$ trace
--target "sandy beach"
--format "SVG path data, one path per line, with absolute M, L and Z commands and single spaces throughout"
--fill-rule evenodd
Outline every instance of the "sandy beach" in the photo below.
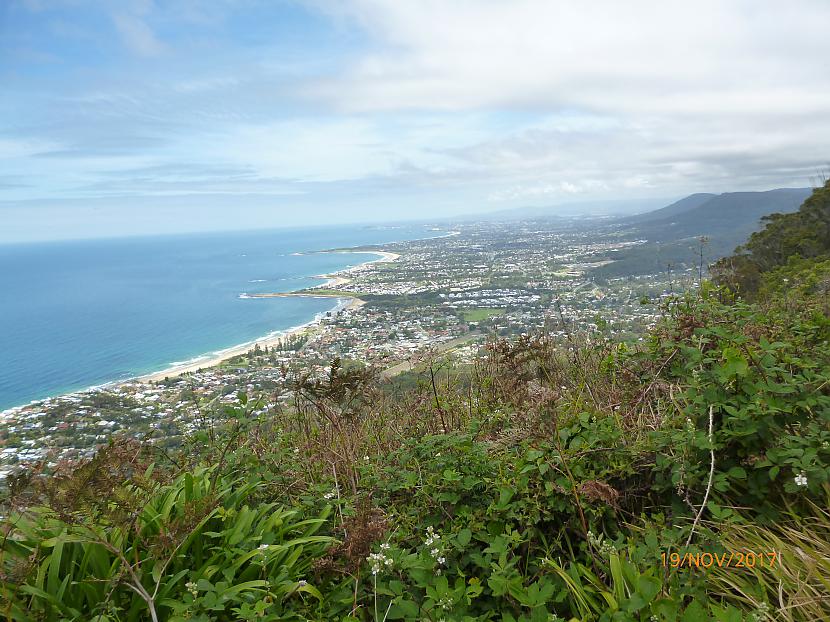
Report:
M 290 330 L 277 332 L 272 335 L 232 347 L 156 372 L 131 379 L 131 381 L 158 381 L 218 365 L 225 361 L 250 351 L 257 345 L 262 348 L 278 346 L 291 337 L 298 335 L 312 333 L 318 328 L 319 319 L 315 319 L 306 324 Z M 345 292 L 340 296 L 333 294 L 319 294 L 298 291 L 292 292 L 265 293 L 247 295 L 252 298 L 289 297 L 295 296 L 325 298 L 337 298 L 344 302 L 333 311 L 338 312 L 343 310 L 359 308 L 365 302 Z M 315 275 L 327 281 L 319 287 L 324 288 L 347 284 L 352 280 L 340 274 L 353 268 L 348 268 L 331 274 Z M 385 251 L 356 251 L 344 250 L 331 252 L 346 253 L 377 254 L 379 258 L 359 264 L 396 261 L 401 255 Z
M 347 273 L 357 267 L 373 263 L 391 262 L 397 260 L 400 256 L 399 254 L 386 251 L 359 251 L 343 250 L 341 251 L 327 251 L 325 252 L 348 254 L 375 254 L 380 256 L 376 259 L 364 262 L 353 268 L 348 268 L 334 273 L 328 274 L 315 275 L 315 278 L 319 278 L 327 280 L 318 288 L 328 288 L 348 284 L 352 280 L 342 274 Z
M 260 348 L 277 346 L 294 336 L 313 333 L 318 327 L 320 319 L 316 319 L 294 329 L 283 331 L 252 341 L 209 354 L 186 363 L 168 368 L 164 370 L 140 376 L 127 381 L 158 381 L 201 370 L 216 366 L 227 360 L 246 353 L 253 349 L 258 345 Z M 361 307 L 365 303 L 357 298 L 348 299 L 344 298 L 347 302 L 337 307 L 334 312 Z M 276 297 L 280 294 L 266 294 L 259 297 Z M 302 296 L 302 293 L 286 293 L 285 295 L 291 295 Z M 314 297 L 337 298 L 334 296 L 320 296 L 308 295 Z

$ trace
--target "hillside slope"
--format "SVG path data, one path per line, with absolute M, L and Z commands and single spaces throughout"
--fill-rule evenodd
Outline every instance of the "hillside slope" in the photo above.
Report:
M 653 213 L 654 217 L 643 223 L 640 228 L 652 240 L 675 240 L 687 237 L 705 235 L 734 240 L 733 247 L 741 243 L 751 233 L 761 228 L 761 218 L 771 213 L 790 213 L 796 211 L 804 200 L 810 195 L 811 190 L 807 188 L 779 189 L 760 192 L 736 192 L 719 194 L 688 209 L 678 209 L 678 203 Z M 692 205 L 700 199 L 700 195 L 692 195 L 686 199 L 694 199 L 686 205 Z
M 648 240 L 645 244 L 609 255 L 614 262 L 596 270 L 594 276 L 605 277 L 651 273 L 665 271 L 669 265 L 678 270 L 697 265 L 699 258 L 699 238 L 705 237 L 704 259 L 707 264 L 726 255 L 763 226 L 762 218 L 771 213 L 794 213 L 812 191 L 806 188 L 786 188 L 759 192 L 732 192 L 713 196 L 707 200 L 705 194 L 691 195 L 665 208 L 620 221 L 621 225 L 627 227 L 629 237 Z
M 698 207 L 719 195 L 711 193 L 695 193 L 679 200 L 665 207 L 633 216 L 627 220 L 630 222 L 638 222 L 640 223 L 660 220 L 678 215 Z

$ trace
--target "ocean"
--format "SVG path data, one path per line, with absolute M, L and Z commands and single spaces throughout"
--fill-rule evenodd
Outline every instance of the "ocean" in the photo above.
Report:
M 395 227 L 345 226 L 41 243 L 0 245 L 0 410 L 48 397 L 166 369 L 173 365 L 307 323 L 336 307 L 337 299 L 301 298 L 240 298 L 241 293 L 290 292 L 323 283 L 313 275 L 327 274 L 378 258 L 373 254 L 313 253 L 316 251 L 433 237 L 441 234 L 420 224 Z

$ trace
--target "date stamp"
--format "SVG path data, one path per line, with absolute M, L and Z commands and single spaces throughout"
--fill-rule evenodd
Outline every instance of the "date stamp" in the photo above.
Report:
M 681 553 L 677 552 L 661 554 L 661 561 L 664 566 L 672 568 L 701 568 L 706 569 L 714 567 L 723 568 L 771 568 L 781 564 L 780 555 L 775 551 L 728 551 L 720 553 L 704 551 Z

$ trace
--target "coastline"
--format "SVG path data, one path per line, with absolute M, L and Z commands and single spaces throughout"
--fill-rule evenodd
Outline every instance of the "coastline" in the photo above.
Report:
M 262 347 L 272 347 L 280 345 L 290 338 L 298 335 L 310 333 L 318 326 L 321 318 L 318 316 L 306 323 L 296 327 L 274 332 L 257 339 L 201 356 L 187 362 L 169 367 L 160 371 L 141 375 L 112 383 L 114 385 L 137 381 L 154 382 L 217 366 L 230 359 L 248 352 L 258 345 Z M 325 279 L 324 283 L 315 287 L 324 288 L 350 283 L 351 279 L 340 274 L 368 264 L 394 261 L 399 258 L 400 254 L 384 251 L 336 250 L 338 251 L 320 251 L 324 253 L 365 254 L 375 254 L 380 257 L 329 274 L 315 275 L 311 278 Z M 251 298 L 294 297 L 335 298 L 339 302 L 329 313 L 338 313 L 345 310 L 352 310 L 363 306 L 365 302 L 344 292 L 343 296 L 313 293 L 313 288 L 309 288 L 310 291 L 304 290 L 246 295 Z
M 335 251 L 321 251 L 330 254 L 374 254 L 379 255 L 379 257 L 357 265 L 353 267 L 344 269 L 330 274 L 315 275 L 314 278 L 320 278 L 327 280 L 317 288 L 326 288 L 340 285 L 344 285 L 350 282 L 350 278 L 342 276 L 341 273 L 347 273 L 355 268 L 361 267 L 373 263 L 378 263 L 393 262 L 399 258 L 400 254 L 387 251 L 381 251 L 373 250 L 369 251 L 355 250 L 339 250 Z M 302 290 L 295 293 L 297 295 L 302 295 Z
M 319 316 L 306 323 L 296 327 L 276 332 L 254 340 L 198 357 L 192 361 L 170 367 L 160 371 L 142 375 L 113 383 L 115 385 L 136 381 L 155 382 L 214 367 L 237 356 L 245 354 L 257 346 L 264 347 L 276 347 L 292 337 L 313 332 L 320 320 Z M 334 313 L 362 306 L 363 302 L 357 299 L 352 299 L 329 296 L 320 296 L 306 295 L 299 293 L 285 293 L 285 295 L 338 298 L 341 302 L 329 312 Z M 277 297 L 279 294 L 259 296 Z

